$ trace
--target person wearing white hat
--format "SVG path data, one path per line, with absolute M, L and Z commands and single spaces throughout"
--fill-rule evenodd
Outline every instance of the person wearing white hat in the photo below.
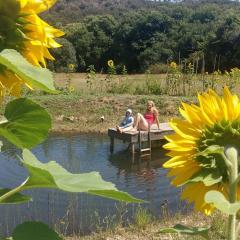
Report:
M 128 131 L 131 131 L 133 129 L 134 119 L 132 115 L 132 111 L 131 109 L 127 109 L 126 112 L 124 119 L 122 121 L 119 126 L 115 127 L 118 129 L 116 130 L 120 132 L 120 133 Z

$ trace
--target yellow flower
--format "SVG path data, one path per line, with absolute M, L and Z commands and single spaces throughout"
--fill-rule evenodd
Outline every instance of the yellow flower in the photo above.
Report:
M 76 89 L 72 86 L 68 86 L 70 87 L 68 89 L 70 93 L 74 92 L 75 90 Z
M 171 68 L 176 69 L 177 67 L 177 66 L 176 62 L 171 62 L 170 65 Z
M 8 95 L 19 96 L 21 91 L 21 86 L 23 83 L 23 81 L 18 76 L 14 74 L 9 71 L 5 71 L 1 74 L 0 75 L 0 101 L 3 96 Z
M 63 35 L 63 32 L 50 26 L 37 15 L 38 14 L 49 9 L 57 0 L 17 0 L 12 7 L 17 14 L 9 14 L 9 10 L 4 12 L 4 10 L 10 7 L 8 1 L 1 3 L 6 5 L 4 6 L 0 6 L 3 9 L 3 13 L 1 12 L 6 19 L 11 19 L 12 25 L 9 25 L 9 29 L 7 29 L 8 25 L 6 27 L 5 32 L 13 32 L 14 36 L 14 42 L 11 35 L 6 34 L 3 39 L 4 43 L 1 45 L 0 43 L 0 51 L 6 48 L 11 48 L 16 50 L 20 52 L 28 61 L 34 65 L 41 67 L 46 67 L 46 59 L 54 60 L 48 49 L 51 48 L 61 47 L 54 39 L 55 37 L 59 37 Z M 5 68 L 0 66 L 0 97 L 2 97 L 6 94 L 8 94 L 16 96 L 20 96 L 21 86 L 25 84 L 23 79 L 21 79 L 10 71 Z M 7 36 L 11 36 L 10 40 Z
M 71 72 L 72 71 L 75 69 L 75 65 L 73 64 L 68 64 L 68 68 Z
M 20 11 L 20 15 L 25 17 L 21 17 L 27 22 L 23 27 L 23 32 L 28 39 L 24 41 L 23 49 L 21 52 L 27 59 L 30 62 L 35 65 L 41 65 L 45 67 L 46 63 L 45 59 L 54 60 L 54 59 L 51 55 L 48 50 L 50 48 L 56 48 L 62 46 L 54 40 L 55 37 L 59 37 L 63 35 L 63 32 L 49 25 L 38 16 L 37 14 L 47 10 L 55 4 L 56 0 L 19 0 L 20 6 L 21 6 Z
M 171 127 L 175 130 L 175 133 L 166 137 L 169 142 L 163 146 L 166 149 L 171 151 L 167 154 L 172 158 L 164 164 L 164 168 L 171 168 L 168 175 L 172 178 L 172 184 L 176 186 L 186 185 L 182 193 L 182 199 L 195 203 L 195 210 L 203 211 L 207 215 L 211 213 L 214 208 L 212 204 L 207 204 L 204 200 L 205 193 L 211 190 L 216 190 L 222 192 L 227 198 L 227 185 L 229 181 L 229 177 L 226 165 L 222 156 L 218 154 L 210 153 L 206 156 L 200 154 L 210 146 L 217 145 L 225 148 L 227 144 L 235 147 L 240 151 L 240 102 L 238 96 L 232 95 L 227 87 L 225 87 L 223 97 L 218 96 L 212 89 L 198 96 L 199 106 L 191 104 L 182 103 L 182 108 L 180 108 L 180 112 L 184 119 L 183 120 L 173 119 L 170 122 Z M 212 177 L 217 181 L 206 184 L 201 179 L 203 175 Z M 240 193 L 238 197 L 240 198 Z
M 114 67 L 114 63 L 113 60 L 108 60 L 108 62 L 107 62 L 109 67 L 112 68 Z

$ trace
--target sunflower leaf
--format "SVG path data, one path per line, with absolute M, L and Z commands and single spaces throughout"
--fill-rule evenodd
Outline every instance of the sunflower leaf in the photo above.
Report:
M 211 154 L 223 154 L 224 152 L 224 147 L 217 145 L 212 145 L 208 147 L 205 150 L 200 152 L 195 155 L 198 156 L 203 156 L 205 157 Z
M 27 202 L 31 200 L 31 197 L 18 193 L 14 193 L 16 194 L 12 195 L 0 203 L 1 204 L 16 204 L 23 203 Z M 9 192 L 11 190 L 9 189 L 0 189 L 0 197 Z
M 84 192 L 109 198 L 117 200 L 135 203 L 142 203 L 143 201 L 135 198 L 128 194 L 124 192 L 118 191 L 114 184 L 104 181 L 101 177 L 99 173 L 95 172 L 86 173 L 78 174 L 73 174 L 69 172 L 62 167 L 54 161 L 47 163 L 41 163 L 29 150 L 25 149 L 23 151 L 23 158 L 22 162 L 24 166 L 28 171 L 30 176 L 24 185 L 23 184 L 22 190 L 26 189 L 35 188 L 53 188 L 69 192 Z
M 14 230 L 12 236 L 12 240 L 33 240 L 31 239 L 38 240 L 63 240 L 63 238 L 58 235 L 55 231 L 50 228 L 45 224 L 40 222 L 25 222 L 25 223 L 18 225 Z
M 53 75 L 48 69 L 34 66 L 27 61 L 22 55 L 15 50 L 11 49 L 6 49 L 1 52 L 0 53 L 0 64 L 4 65 L 5 67 L 14 73 L 22 79 L 28 84 L 32 87 L 37 89 L 42 90 L 53 93 L 57 92 L 54 87 L 53 80 Z
M 176 233 L 180 234 L 195 235 L 200 235 L 206 239 L 209 239 L 208 234 L 208 230 L 209 232 L 210 227 L 189 227 L 179 224 L 178 224 L 171 228 L 163 228 L 158 231 L 158 233 Z
M 222 181 L 222 177 L 218 171 L 215 170 L 217 169 L 201 169 L 200 171 L 193 175 L 190 179 L 183 183 L 186 184 L 192 182 L 203 182 L 205 186 L 209 186 L 213 185 Z
M 4 115 L 5 119 L 4 121 L 0 122 L 0 135 L 6 138 L 6 139 L 20 148 L 30 148 L 38 144 L 43 141 L 46 137 L 51 126 L 51 119 L 49 115 L 46 110 L 39 105 L 28 99 L 24 98 L 20 98 L 12 101 L 7 104 Z
M 231 214 L 235 214 L 240 208 L 240 202 L 232 203 L 229 202 L 221 192 L 214 190 L 210 191 L 205 194 L 205 202 L 210 204 L 214 204 L 215 207 L 224 213 L 231 215 Z

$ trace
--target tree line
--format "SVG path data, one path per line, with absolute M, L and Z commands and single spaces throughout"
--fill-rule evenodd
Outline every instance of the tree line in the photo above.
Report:
M 60 39 L 63 48 L 52 51 L 57 60 L 51 67 L 56 71 L 67 71 L 68 64 L 75 64 L 75 71 L 85 71 L 92 65 L 99 72 L 108 70 L 106 62 L 111 59 L 115 62 L 117 72 L 121 72 L 124 67 L 131 73 L 135 73 L 144 72 L 154 66 L 158 66 L 160 70 L 164 71 L 164 66 L 168 63 L 172 61 L 183 64 L 190 62 L 196 63 L 198 71 L 206 71 L 211 72 L 215 70 L 219 70 L 224 71 L 240 65 L 240 4 L 236 2 L 220 0 L 220 1 L 185 1 L 178 3 L 157 3 L 155 7 L 144 7 L 144 1 L 140 1 L 143 5 L 136 10 L 126 11 L 119 11 L 116 15 L 117 8 L 113 14 L 103 13 L 79 17 L 79 21 L 64 23 L 55 18 L 55 25 L 61 26 L 66 34 L 64 38 Z

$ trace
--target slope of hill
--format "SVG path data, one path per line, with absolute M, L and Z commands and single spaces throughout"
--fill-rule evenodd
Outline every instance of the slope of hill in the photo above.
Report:
M 60 23 L 64 25 L 71 22 L 79 22 L 83 18 L 89 15 L 95 15 L 110 14 L 116 17 L 130 11 L 134 11 L 144 9 L 150 9 L 154 10 L 159 9 L 167 5 L 172 5 L 173 9 L 177 5 L 184 5 L 191 8 L 198 7 L 202 4 L 208 4 L 221 5 L 222 9 L 232 8 L 235 4 L 239 5 L 239 1 L 227 0 L 58 0 L 55 6 L 45 13 L 43 15 L 44 18 L 52 23 Z
M 130 73 L 143 72 L 157 66 L 158 72 L 167 66 L 161 65 L 173 61 L 179 62 L 183 61 L 185 65 L 195 62 L 196 71 L 204 71 L 212 72 L 218 69 L 222 71 L 240 66 L 240 2 L 227 0 L 191 0 L 162 2 L 158 0 L 153 1 L 145 0 L 59 0 L 55 7 L 46 13 L 44 17 L 52 24 L 62 29 L 66 34 L 64 38 L 58 40 L 64 47 L 60 49 L 53 50 L 53 54 L 57 60 L 53 67 L 55 71 L 67 71 L 68 63 L 75 64 L 77 71 L 86 71 L 91 65 L 98 72 L 107 70 L 106 61 L 111 59 L 116 63 L 116 72 L 121 72 L 125 67 Z
M 139 0 L 59 0 L 53 8 L 48 12 L 44 14 L 45 19 L 52 22 L 60 22 L 64 24 L 71 22 L 77 22 L 82 18 L 88 15 L 103 14 L 111 14 L 115 15 L 128 11 L 151 7 L 155 3 L 151 1 Z

